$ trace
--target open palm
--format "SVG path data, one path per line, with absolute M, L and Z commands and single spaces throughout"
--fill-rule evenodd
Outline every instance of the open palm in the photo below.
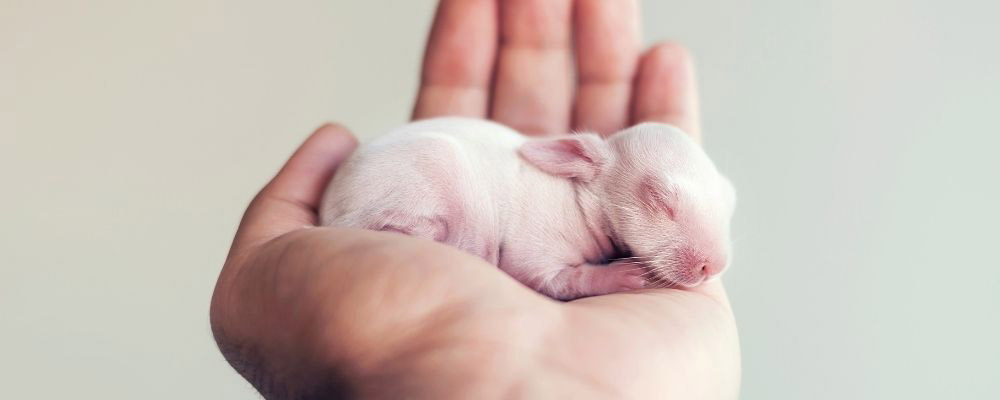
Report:
M 484 261 L 441 244 L 390 233 L 316 227 L 316 206 L 334 167 L 352 151 L 356 142 L 344 128 L 327 124 L 311 136 L 249 206 L 215 290 L 212 305 L 212 326 L 221 349 L 231 364 L 268 398 L 323 398 L 343 396 L 440 398 L 539 397 L 734 398 L 739 387 L 739 351 L 734 319 L 720 281 L 713 281 L 691 290 L 655 289 L 588 298 L 562 304 L 534 293 Z M 567 0 L 442 0 L 427 48 L 414 118 L 461 115 L 493 119 L 528 134 L 543 135 L 585 130 L 607 134 L 645 120 L 672 123 L 697 136 L 697 102 L 692 67 L 686 52 L 676 45 L 662 43 L 640 54 L 637 1 Z

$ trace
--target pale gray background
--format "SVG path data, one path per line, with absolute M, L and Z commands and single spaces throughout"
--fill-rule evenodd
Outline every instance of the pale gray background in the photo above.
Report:
M 251 388 L 228 367 L 214 347 L 207 321 L 209 296 L 243 207 L 298 143 L 320 122 L 337 119 L 367 139 L 405 121 L 410 108 L 422 46 L 433 13 L 434 1 L 88 1 L 0 0 L 0 359 L 0 398 L 254 398 Z M 1000 399 L 1000 262 L 996 261 L 1000 168 L 1000 70 L 998 5 L 990 1 L 649 1 L 644 2 L 646 40 L 677 39 L 690 47 L 699 65 L 707 149 L 738 186 L 740 199 L 735 224 L 736 262 L 726 277 L 742 335 L 745 399 Z

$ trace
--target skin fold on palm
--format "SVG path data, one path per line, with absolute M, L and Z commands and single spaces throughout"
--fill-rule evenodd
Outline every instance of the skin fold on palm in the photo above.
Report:
M 717 279 L 690 290 L 654 289 L 587 298 L 563 304 L 538 295 L 478 258 L 432 241 L 388 233 L 317 227 L 316 207 L 329 176 L 357 144 L 346 128 L 326 124 L 309 138 L 248 207 L 213 295 L 211 320 L 218 344 L 231 364 L 268 398 L 395 397 L 431 398 L 560 397 L 587 398 L 735 398 L 739 388 L 739 348 L 734 319 L 721 283 Z M 492 119 L 537 136 L 584 129 L 607 134 L 635 122 L 652 121 L 672 123 L 697 137 L 699 131 L 693 68 L 687 52 L 675 44 L 660 44 L 640 53 L 637 1 L 564 0 L 445 0 L 440 3 L 428 44 L 413 118 L 459 115 Z

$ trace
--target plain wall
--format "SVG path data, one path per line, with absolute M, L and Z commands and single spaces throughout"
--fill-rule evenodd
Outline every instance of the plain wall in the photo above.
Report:
M 311 130 L 326 120 L 340 121 L 368 139 L 406 121 L 416 86 L 423 42 L 433 14 L 434 1 L 90 1 L 0 0 L 0 333 L 0 398 L 254 398 L 253 390 L 225 362 L 214 345 L 208 323 L 209 298 L 240 215 L 251 197 Z M 691 48 L 699 68 L 706 148 L 738 187 L 734 264 L 725 277 L 741 331 L 744 399 L 1000 399 L 1000 265 L 995 256 L 1000 198 L 1000 28 L 997 2 L 871 0 L 647 1 L 643 15 L 646 40 L 676 39 Z

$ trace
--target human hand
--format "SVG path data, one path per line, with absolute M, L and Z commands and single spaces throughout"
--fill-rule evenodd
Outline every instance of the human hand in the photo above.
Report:
M 739 354 L 735 326 L 721 283 L 713 281 L 693 290 L 653 289 L 559 303 L 535 294 L 486 262 L 441 244 L 389 233 L 315 227 L 317 201 L 335 166 L 356 145 L 345 129 L 329 125 L 318 130 L 259 194 L 246 213 L 218 283 L 212 305 L 213 330 L 221 348 L 234 367 L 269 398 L 358 396 L 375 397 L 623 397 L 732 398 L 739 390 Z M 633 122 L 652 120 L 669 122 L 697 134 L 697 113 L 691 66 L 684 50 L 672 45 L 657 46 L 639 57 L 636 3 L 577 0 L 575 19 L 570 23 L 569 1 L 507 1 L 499 11 L 493 1 L 444 0 L 439 10 L 426 55 L 424 78 L 413 116 L 462 115 L 489 117 L 528 133 L 547 134 L 584 126 L 605 134 Z M 576 91 L 568 77 L 572 52 L 567 48 L 569 28 L 575 30 L 577 62 L 581 71 Z M 497 34 L 506 38 L 497 50 Z

